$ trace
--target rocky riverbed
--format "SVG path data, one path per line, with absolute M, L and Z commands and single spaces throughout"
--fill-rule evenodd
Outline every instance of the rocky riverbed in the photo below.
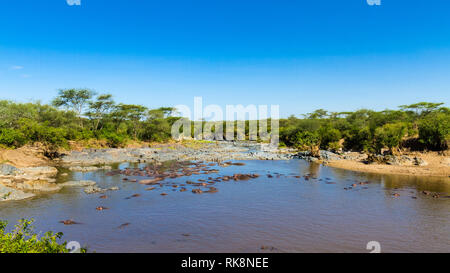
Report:
M 161 145 L 157 147 L 145 148 L 99 149 L 85 149 L 81 151 L 68 152 L 53 162 L 54 166 L 26 167 L 18 168 L 9 164 L 0 164 L 0 201 L 20 200 L 30 198 L 42 192 L 55 192 L 60 190 L 64 187 L 80 186 L 85 188 L 85 193 L 99 193 L 117 189 L 119 188 L 105 189 L 97 187 L 93 181 L 71 181 L 61 184 L 56 183 L 56 178 L 59 166 L 74 172 L 91 172 L 99 170 L 112 170 L 111 164 L 124 162 L 135 163 L 159 163 L 169 161 L 178 161 L 182 162 L 195 161 L 222 162 L 228 160 L 287 160 L 295 157 L 295 152 L 291 150 L 279 150 L 266 144 L 248 143 L 244 142 L 238 143 L 220 142 L 218 143 L 203 143 L 199 146 L 191 147 L 177 144 Z
M 176 160 L 181 161 L 196 160 L 218 162 L 229 160 L 287 160 L 295 157 L 295 151 L 287 149 L 281 150 L 274 148 L 267 144 L 227 142 L 219 142 L 215 143 L 204 143 L 199 147 L 191 147 L 179 144 L 163 145 L 158 147 L 144 148 L 103 149 L 86 149 L 80 152 L 76 151 L 71 152 L 65 155 L 61 158 L 59 163 L 64 166 L 82 166 L 105 165 L 124 162 L 140 163 L 155 162 L 160 162 Z
M 67 240 L 79 242 L 93 252 L 224 252 L 243 251 L 252 253 L 262 251 L 278 252 L 325 251 L 364 251 L 368 240 L 375 238 L 383 242 L 383 252 L 408 251 L 448 251 L 449 226 L 442 224 L 442 219 L 448 219 L 450 185 L 445 178 L 411 177 L 350 172 L 302 160 L 256 160 L 212 162 L 204 161 L 172 161 L 157 163 L 129 163 L 111 164 L 112 170 L 80 171 L 71 172 L 66 168 L 59 168 L 56 184 L 63 187 L 61 191 L 26 200 L 0 204 L 2 219 L 12 223 L 21 218 L 36 219 L 36 231 L 53 230 L 57 232 L 63 232 Z M 403 238 L 415 238 L 413 244 Z M 434 228 L 432 235 L 428 231 L 431 224 Z M 336 247 L 330 250 L 330 243 Z
M 92 172 L 100 170 L 112 170 L 111 164 L 123 162 L 157 164 L 169 161 L 182 162 L 197 161 L 218 163 L 219 165 L 231 160 L 276 160 L 303 159 L 309 162 L 313 162 L 356 171 L 418 175 L 425 175 L 450 176 L 450 165 L 448 156 L 426 155 L 424 160 L 421 156 L 413 155 L 391 156 L 377 156 L 369 158 L 366 154 L 347 152 L 339 154 L 328 151 L 320 151 L 320 157 L 314 157 L 308 152 L 299 152 L 293 149 L 279 149 L 266 144 L 261 144 L 249 142 L 209 142 L 193 146 L 178 144 L 163 144 L 150 147 L 114 149 L 85 149 L 81 151 L 74 151 L 68 152 L 52 162 L 53 166 L 26 167 L 18 168 L 7 163 L 0 165 L 0 201 L 20 200 L 30 198 L 40 193 L 56 192 L 67 186 L 84 186 L 86 193 L 100 193 L 116 189 L 103 189 L 96 186 L 95 182 L 77 181 L 70 181 L 63 184 L 55 182 L 60 168 L 65 168 L 72 172 Z M 67 172 L 58 174 L 62 176 L 67 175 Z

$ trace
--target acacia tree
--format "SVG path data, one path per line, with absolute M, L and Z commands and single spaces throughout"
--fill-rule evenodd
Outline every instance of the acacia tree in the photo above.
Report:
M 329 116 L 327 111 L 323 109 L 319 109 L 317 110 L 316 110 L 312 113 L 307 114 L 306 117 L 309 119 L 321 119 L 325 118 Z
M 85 108 L 89 103 L 92 98 L 95 94 L 95 92 L 91 90 L 87 89 L 59 89 L 59 95 L 52 101 L 52 105 L 59 107 L 64 107 L 68 109 L 72 110 L 76 113 L 78 117 L 80 122 L 80 126 L 83 127 L 82 114 Z
M 98 130 L 100 122 L 113 108 L 115 103 L 113 99 L 111 94 L 102 94 L 104 95 L 99 95 L 94 102 L 89 102 L 89 110 L 86 114 L 90 119 L 94 121 L 93 130 L 96 131 Z
M 148 109 L 145 107 L 140 105 L 120 104 L 115 107 L 114 113 L 113 111 L 112 116 L 119 124 L 124 121 L 128 121 L 133 132 L 134 139 L 138 139 L 138 133 L 142 125 L 142 121 Z
M 163 141 L 171 137 L 171 126 L 172 125 L 171 121 L 177 120 L 179 118 L 172 118 L 170 117 L 175 110 L 175 108 L 169 107 L 162 107 L 157 109 L 149 110 L 147 114 L 147 119 L 143 126 L 145 126 L 144 133 L 144 139 L 152 141 Z
M 409 111 L 414 112 L 416 116 L 424 116 L 432 112 L 437 110 L 438 108 L 444 104 L 445 103 L 437 103 L 423 102 L 419 102 L 419 103 L 408 105 L 403 105 L 399 106 L 399 108 L 405 111 Z

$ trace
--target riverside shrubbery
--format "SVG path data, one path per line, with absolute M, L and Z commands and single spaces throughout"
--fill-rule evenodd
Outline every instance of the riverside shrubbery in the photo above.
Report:
M 307 115 L 301 119 L 292 116 L 287 119 L 280 120 L 280 141 L 285 145 L 308 150 L 314 148 L 333 150 L 342 149 L 381 154 L 382 149 L 388 149 L 391 153 L 400 148 L 407 148 L 415 150 L 445 150 L 449 148 L 450 136 L 450 108 L 442 107 L 442 103 L 432 103 L 422 102 L 417 104 L 400 106 L 400 110 L 393 110 L 375 111 L 364 109 L 353 112 L 331 113 L 321 109 Z M 411 139 L 416 139 L 419 141 L 407 141 Z
M 33 232 L 33 220 L 26 220 L 22 219 L 19 222 L 11 232 L 6 232 L 7 222 L 3 221 L 0 221 L 0 253 L 66 253 L 70 251 L 66 247 L 66 242 L 60 243 L 59 242 L 64 234 L 60 233 L 47 232 L 43 236 L 39 238 L 38 235 Z M 85 252 L 85 250 L 81 248 L 81 252 Z

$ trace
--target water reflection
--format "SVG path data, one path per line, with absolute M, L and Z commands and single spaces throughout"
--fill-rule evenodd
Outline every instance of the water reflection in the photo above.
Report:
M 374 182 L 381 183 L 384 188 L 388 189 L 409 188 L 413 188 L 419 191 L 429 191 L 441 193 L 446 194 L 450 194 L 450 179 L 445 177 L 425 177 L 419 176 L 397 175 L 388 175 L 369 173 L 355 172 L 339 169 L 334 169 L 332 168 L 334 176 L 338 177 L 342 180 L 346 178 L 358 178 L 363 181 L 370 181 Z

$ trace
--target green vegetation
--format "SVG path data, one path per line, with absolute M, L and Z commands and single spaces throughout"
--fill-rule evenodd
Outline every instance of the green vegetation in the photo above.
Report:
M 39 142 L 54 147 L 68 147 L 68 141 L 79 141 L 96 139 L 105 141 L 110 147 L 121 147 L 130 140 L 153 141 L 165 141 L 169 139 L 172 125 L 178 118 L 170 117 L 174 108 L 163 108 L 150 110 L 143 106 L 138 105 L 116 104 L 111 95 L 107 94 L 96 95 L 93 91 L 82 89 L 68 89 L 60 90 L 58 96 L 53 100 L 52 105 L 46 105 L 39 102 L 33 103 L 16 103 L 9 101 L 0 101 L 0 145 L 12 148 L 17 148 L 30 143 Z
M 285 145 L 313 151 L 318 148 L 332 150 L 348 150 L 361 151 L 369 153 L 381 153 L 383 149 L 392 154 L 403 148 L 414 150 L 445 150 L 449 148 L 450 132 L 450 108 L 442 107 L 443 103 L 432 103 L 422 102 L 417 104 L 400 106 L 400 110 L 393 110 L 375 111 L 364 109 L 353 112 L 331 113 L 321 109 L 307 115 L 302 119 L 292 117 L 280 120 L 280 141 Z
M 62 238 L 63 234 L 50 232 L 45 233 L 43 237 L 39 238 L 38 235 L 33 232 L 33 225 L 32 227 L 33 220 L 25 220 L 23 219 L 16 225 L 14 230 L 8 233 L 6 232 L 7 222 L 0 221 L 0 253 L 67 253 L 70 251 L 66 247 L 66 242 L 62 243 L 57 242 Z M 81 252 L 86 252 L 86 249 L 81 249 Z
M 16 148 L 30 143 L 39 142 L 52 147 L 68 147 L 69 141 L 101 140 L 111 147 L 121 147 L 131 140 L 139 141 L 158 142 L 167 141 L 171 136 L 171 127 L 179 118 L 171 116 L 176 109 L 168 107 L 149 109 L 141 105 L 117 104 L 109 94 L 97 94 L 91 90 L 81 89 L 65 89 L 59 91 L 58 95 L 52 102 L 52 106 L 39 103 L 16 103 L 9 101 L 0 101 L 0 145 L 12 148 Z M 330 113 L 322 108 L 301 118 L 291 117 L 280 120 L 280 145 L 317 152 L 321 149 L 337 151 L 342 149 L 378 153 L 385 151 L 394 153 L 403 148 L 418 150 L 448 150 L 450 139 L 450 110 L 441 103 L 420 102 L 416 104 L 400 106 L 398 110 L 375 111 L 364 109 L 353 112 Z M 191 122 L 191 137 L 197 134 L 199 126 L 211 126 L 204 122 Z M 245 136 L 249 136 L 249 121 L 245 121 Z M 223 132 L 217 132 L 226 135 L 226 127 L 223 121 Z M 212 125 L 212 134 L 216 133 L 216 126 Z M 270 120 L 267 125 L 270 133 Z M 236 127 L 233 134 L 237 134 Z

